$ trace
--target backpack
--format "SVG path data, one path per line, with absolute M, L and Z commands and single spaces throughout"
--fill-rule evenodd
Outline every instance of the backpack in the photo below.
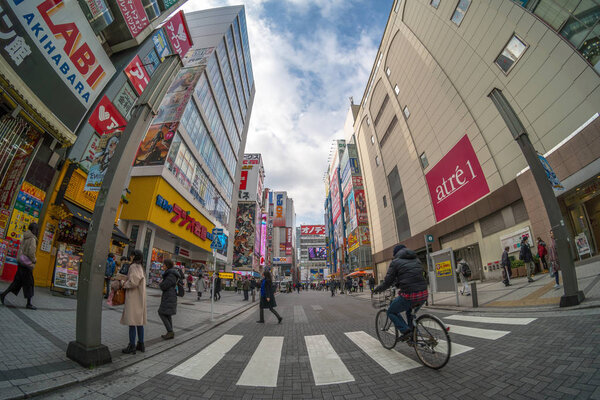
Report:
M 180 274 L 176 282 L 176 288 L 175 286 L 177 296 L 180 297 L 184 297 L 185 293 L 185 289 L 183 281 Z
M 464 263 L 462 263 L 461 270 L 462 274 L 466 277 L 471 277 L 472 273 L 468 264 Z

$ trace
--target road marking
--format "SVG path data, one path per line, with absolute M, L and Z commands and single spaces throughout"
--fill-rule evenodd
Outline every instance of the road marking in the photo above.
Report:
M 305 340 L 315 384 L 316 386 L 352 382 L 355 380 L 346 367 L 327 339 L 325 335 L 316 335 L 312 336 L 305 336 Z
M 473 348 L 471 347 L 452 342 L 450 348 L 451 346 L 451 356 L 453 357 L 468 351 L 473 350 Z M 439 352 L 443 353 L 447 351 L 446 343 L 448 343 L 445 341 L 441 341 L 438 346 L 439 348 Z
M 370 357 L 389 373 L 394 374 L 422 366 L 420 363 L 399 353 L 395 350 L 386 350 L 377 339 L 363 331 L 358 331 L 356 332 L 346 332 L 345 335 Z
M 297 323 L 308 323 L 308 319 L 302 305 L 295 305 L 294 308 L 294 322 Z
M 513 318 L 491 317 L 472 316 L 462 315 L 450 315 L 452 316 L 444 317 L 444 319 L 448 319 L 461 321 L 472 322 L 486 323 L 493 324 L 516 325 L 527 325 L 532 322 L 538 318 Z
M 223 336 L 183 363 L 168 372 L 168 374 L 182 377 L 190 379 L 200 380 L 224 357 L 227 352 L 241 340 L 243 336 L 237 335 L 223 335 Z
M 274 337 L 264 336 L 247 365 L 237 383 L 240 386 L 269 387 L 276 387 L 284 337 L 280 336 Z
M 313 310 L 318 311 L 324 310 L 322 309 L 324 308 L 320 305 L 312 305 Z
M 450 334 L 457 334 L 480 338 L 484 339 L 495 340 L 500 338 L 510 333 L 510 331 L 506 331 L 485 329 L 467 327 L 455 325 L 445 325 L 450 328 Z M 437 325 L 431 326 L 436 329 L 440 329 Z

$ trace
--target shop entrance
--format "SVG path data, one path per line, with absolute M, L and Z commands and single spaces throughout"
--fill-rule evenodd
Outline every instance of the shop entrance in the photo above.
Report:
M 475 280 L 479 280 L 483 281 L 483 267 L 481 259 L 480 251 L 478 243 L 475 243 L 456 250 L 454 250 L 454 255 L 457 265 L 459 261 L 464 258 L 467 263 L 471 269 L 472 275 L 470 279 Z

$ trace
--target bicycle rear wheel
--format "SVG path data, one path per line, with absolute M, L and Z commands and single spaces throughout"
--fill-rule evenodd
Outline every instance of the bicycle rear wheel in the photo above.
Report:
M 444 324 L 436 316 L 425 314 L 419 317 L 416 321 L 413 335 L 414 347 L 418 357 L 425 366 L 434 369 L 439 369 L 446 365 L 449 360 L 451 351 L 451 340 Z
M 388 349 L 392 349 L 396 345 L 398 337 L 398 331 L 392 321 L 388 318 L 386 309 L 381 309 L 376 316 L 376 332 L 379 340 L 384 348 Z

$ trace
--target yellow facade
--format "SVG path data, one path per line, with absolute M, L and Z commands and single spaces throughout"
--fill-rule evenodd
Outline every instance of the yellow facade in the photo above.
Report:
M 210 233 L 215 226 L 201 213 L 197 210 L 166 181 L 162 177 L 153 176 L 149 177 L 133 177 L 129 185 L 131 193 L 128 197 L 129 203 L 124 205 L 120 219 L 140 221 L 147 221 L 196 246 L 210 252 L 211 240 L 202 238 L 190 228 L 190 220 L 182 224 L 182 218 L 172 222 L 177 216 L 176 212 L 164 208 L 176 205 L 185 211 L 190 218 L 196 221 Z M 158 195 L 166 201 L 165 207 L 161 207 L 157 202 Z

